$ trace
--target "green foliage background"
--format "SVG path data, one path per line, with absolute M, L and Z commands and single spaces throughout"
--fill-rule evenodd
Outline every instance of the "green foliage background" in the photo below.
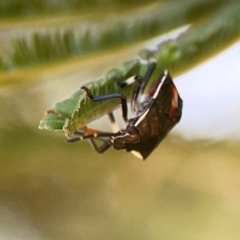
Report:
M 111 150 L 103 155 L 97 155 L 86 143 L 66 145 L 63 133 L 40 131 L 37 127 L 44 110 L 56 101 L 66 98 L 86 81 L 98 80 L 103 74 L 114 67 L 120 67 L 124 61 L 132 60 L 139 49 L 142 58 L 155 57 L 158 62 L 157 74 L 164 68 L 168 68 L 174 76 L 191 68 L 219 52 L 239 40 L 240 30 L 240 5 L 238 0 L 203 0 L 135 1 L 93 0 L 89 1 L 67 0 L 63 1 L 43 0 L 0 0 L 0 204 L 0 238 L 7 239 L 98 239 L 137 239 L 142 240 L 157 239 L 189 239 L 193 240 L 224 239 L 238 240 L 240 236 L 239 225 L 240 218 L 239 209 L 239 175 L 240 161 L 239 142 L 229 141 L 212 142 L 208 140 L 196 141 L 187 141 L 177 136 L 171 135 L 161 144 L 146 162 L 141 162 L 130 154 Z M 161 34 L 187 24 L 191 24 L 190 30 L 176 40 L 162 43 L 155 52 L 139 48 L 144 40 L 149 40 Z M 102 127 L 108 127 L 104 121 Z
M 3 70 L 57 61 L 62 60 L 76 56 L 84 56 L 91 53 L 108 49 L 113 49 L 114 47 L 129 44 L 152 37 L 181 26 L 185 24 L 195 24 L 190 33 L 177 43 L 179 59 L 176 64 L 171 62 L 169 63 L 179 66 L 184 65 L 184 61 L 188 62 L 188 58 L 199 60 L 199 55 L 205 57 L 230 43 L 239 37 L 239 6 L 238 1 L 234 0 L 228 1 L 196 1 L 165 1 L 154 3 L 155 7 L 145 13 L 145 15 L 137 14 L 129 20 L 125 20 L 125 17 L 121 18 L 121 14 L 117 13 L 117 16 L 109 21 L 107 16 L 111 16 L 115 9 L 121 5 L 121 10 L 136 6 L 139 12 L 141 5 L 139 2 L 138 5 L 133 1 L 124 4 L 120 1 L 112 1 L 102 4 L 98 1 L 93 1 L 88 3 L 80 1 L 62 1 L 58 3 L 39 1 L 28 2 L 22 1 L 18 7 L 15 1 L 3 4 L 3 8 L 10 8 L 5 13 L 9 18 L 12 14 L 15 16 L 21 16 L 25 12 L 21 9 L 29 9 L 27 16 L 26 21 L 30 20 L 29 15 L 39 16 L 39 14 L 46 14 L 47 9 L 55 14 L 59 12 L 63 14 L 70 9 L 75 9 L 74 15 L 77 22 L 84 20 L 85 27 L 74 27 L 70 24 L 63 27 L 49 30 L 48 24 L 44 23 L 43 30 L 35 31 L 33 28 L 30 32 L 11 37 L 11 45 L 6 55 L 1 57 L 0 68 Z M 161 52 L 166 50 L 162 45 L 159 51 L 161 65 L 164 67 L 164 61 L 169 61 L 172 54 L 164 56 Z M 56 20 L 54 23 L 56 26 L 69 18 L 64 15 L 64 19 Z M 91 9 L 98 11 L 91 24 Z M 107 14 L 103 12 L 106 8 L 106 4 L 109 4 Z M 131 12 L 127 12 L 128 18 L 131 18 Z M 82 11 L 82 4 L 86 12 Z M 42 4 L 43 8 L 38 6 Z M 94 28 L 94 24 L 98 26 Z

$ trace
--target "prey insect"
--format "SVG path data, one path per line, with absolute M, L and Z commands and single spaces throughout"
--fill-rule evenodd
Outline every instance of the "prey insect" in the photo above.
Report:
M 86 126 L 75 132 L 78 137 L 68 140 L 68 142 L 74 142 L 85 139 L 88 139 L 93 148 L 99 153 L 103 153 L 112 146 L 114 149 L 119 150 L 123 149 L 144 160 L 148 157 L 151 153 L 160 143 L 166 136 L 171 129 L 180 121 L 182 113 L 182 100 L 168 72 L 166 71 L 155 81 L 146 95 L 143 95 L 144 90 L 151 75 L 155 67 L 155 63 L 151 63 L 146 74 L 143 78 L 137 75 L 134 79 L 136 83 L 132 94 L 131 103 L 131 109 L 135 117 L 128 119 L 128 111 L 126 98 L 123 94 L 115 93 L 98 96 L 93 96 L 91 92 L 87 87 L 83 86 L 82 89 L 86 91 L 87 96 L 94 102 L 103 101 L 110 99 L 120 98 L 121 102 L 122 114 L 123 118 L 126 123 L 126 129 L 113 132 L 107 132 L 89 128 Z M 108 115 L 112 124 L 116 124 L 112 111 Z M 98 146 L 96 140 L 102 141 L 102 145 Z M 128 84 L 128 79 L 126 82 L 122 83 L 122 87 Z

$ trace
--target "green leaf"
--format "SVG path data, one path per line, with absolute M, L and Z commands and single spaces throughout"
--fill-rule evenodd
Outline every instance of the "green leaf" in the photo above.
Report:
M 52 109 L 47 110 L 47 114 L 40 122 L 39 128 L 49 130 L 64 130 L 66 135 L 66 136 L 70 137 L 76 130 L 84 126 L 91 121 L 111 111 L 119 106 L 119 100 L 113 100 L 97 102 L 93 102 L 92 100 L 87 97 L 85 91 L 80 89 L 74 92 L 69 98 L 62 101 L 54 104 Z M 94 96 L 104 95 L 112 93 L 117 92 L 121 93 L 129 97 L 132 90 L 132 86 L 124 87 L 120 87 L 118 83 L 124 82 L 127 79 L 138 74 L 144 70 L 142 69 L 147 69 L 145 65 L 140 64 L 140 60 L 130 60 L 132 61 L 125 62 L 122 66 L 122 68 L 116 69 L 112 69 L 106 73 L 104 77 L 100 80 L 87 83 L 86 85 L 91 91 Z

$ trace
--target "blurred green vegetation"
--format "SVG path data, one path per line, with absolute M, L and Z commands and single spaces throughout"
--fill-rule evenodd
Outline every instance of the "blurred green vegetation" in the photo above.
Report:
M 64 96 L 69 95 L 72 89 L 69 85 L 77 88 L 90 77 L 84 71 L 94 72 L 90 80 L 97 79 L 101 73 L 117 60 L 121 63 L 128 60 L 129 49 L 136 47 L 137 43 L 186 24 L 192 24 L 190 30 L 176 41 L 165 42 L 155 51 L 142 50 L 140 54 L 143 58 L 154 56 L 158 59 L 159 71 L 164 66 L 169 68 L 175 75 L 214 54 L 239 39 L 239 0 L 224 1 L 220 0 L 164 1 L 149 2 L 143 1 L 73 1 L 34 0 L 36 1 L 0 0 L 0 81 L 1 85 L 0 92 L 0 213 L 0 239 L 23 239 L 48 240 L 57 239 L 120 240 L 124 239 L 153 240 L 194 240 L 225 239 L 238 240 L 240 236 L 240 202 L 239 185 L 240 153 L 239 142 L 228 141 L 214 142 L 206 140 L 190 142 L 171 134 L 167 138 L 153 153 L 147 161 L 143 162 L 126 152 L 110 150 L 102 155 L 95 153 L 86 141 L 76 144 L 66 144 L 63 132 L 38 131 L 37 126 L 45 108 Z M 85 27 L 79 30 L 82 23 Z M 126 55 L 118 56 L 125 51 Z M 97 23 L 97 28 L 91 27 Z
M 193 25 L 188 32 L 179 37 L 178 41 L 167 41 L 159 45 L 156 52 L 143 51 L 142 55 L 153 56 L 157 59 L 158 65 L 158 69 L 157 74 L 158 74 L 165 69 L 171 69 L 172 74 L 178 74 L 179 72 L 186 71 L 186 69 L 190 69 L 197 64 L 224 49 L 240 39 L 240 6 L 238 1 L 234 1 L 230 4 L 219 7 L 218 11 L 213 13 L 211 16 Z
M 2 57 L 0 57 L 0 70 L 6 70 L 7 68 L 6 64 L 4 63 Z
M 34 29 L 26 34 L 22 34 L 16 37 L 14 35 L 11 40 L 12 44 L 6 56 L 2 56 L 2 60 L 0 65 L 0 69 L 5 70 L 23 66 L 30 67 L 33 65 L 54 62 L 71 58 L 77 56 L 85 56 L 90 53 L 94 53 L 108 49 L 112 49 L 117 46 L 133 44 L 133 43 L 156 36 L 186 24 L 192 24 L 191 33 L 183 36 L 181 41 L 176 41 L 177 48 L 176 51 L 166 52 L 166 48 L 162 45 L 156 53 L 163 68 L 168 68 L 169 64 L 176 68 L 180 68 L 187 65 L 185 63 L 189 59 L 198 61 L 212 53 L 213 48 L 218 51 L 238 38 L 240 34 L 239 19 L 239 4 L 236 0 L 224 1 L 215 0 L 209 1 L 177 1 L 174 0 L 155 3 L 154 7 L 144 15 L 140 15 L 126 9 L 122 17 L 116 9 L 111 13 L 108 12 L 104 18 L 95 16 L 88 15 L 88 21 L 94 18 L 94 23 L 84 24 L 87 27 L 78 29 L 75 27 L 66 26 L 61 29 L 49 29 L 45 26 L 46 30 L 35 31 Z M 117 14 L 115 18 L 111 17 L 109 21 L 107 16 L 112 16 L 113 12 Z M 138 3 L 137 8 L 145 5 Z M 81 3 L 75 0 L 75 3 L 69 3 L 69 5 L 77 3 Z M 91 6 L 90 2 L 88 11 L 90 12 Z M 128 4 L 135 4 L 131 0 Z M 131 21 L 126 19 L 126 15 L 128 19 L 131 17 Z M 93 26 L 97 23 L 97 27 Z M 174 59 L 177 55 L 178 59 Z M 169 63 L 165 66 L 165 62 Z M 140 13 L 138 9 L 137 13 Z
M 104 11 L 106 8 L 121 7 L 124 5 L 130 6 L 128 5 L 142 4 L 146 2 L 143 0 L 103 0 L 105 1 L 99 0 L 57 0 L 59 1 L 53 0 L 20 0 L 22 1 L 16 0 L 1 0 L 0 5 L 0 18 L 7 17 L 18 17 L 35 15 L 44 14 L 57 14 L 72 11 L 88 11 L 94 9 L 100 10 Z M 150 1 L 153 2 L 153 0 Z
M 19 232 L 27 239 L 100 239 L 133 239 L 146 240 L 153 239 L 206 240 L 214 238 L 221 240 L 238 240 L 240 235 L 239 222 L 239 204 L 240 196 L 238 187 L 239 179 L 240 157 L 239 143 L 229 142 L 212 143 L 205 141 L 187 142 L 175 136 L 169 136 L 151 156 L 147 161 L 143 162 L 128 153 L 111 150 L 102 155 L 95 153 L 85 141 L 80 144 L 66 144 L 60 135 L 21 126 L 23 127 L 12 130 L 1 129 L 0 194 L 0 211 L 4 217 L 0 219 L 0 237 L 5 232 L 11 232 L 15 239 Z M 3 211 L 4 207 L 9 211 Z

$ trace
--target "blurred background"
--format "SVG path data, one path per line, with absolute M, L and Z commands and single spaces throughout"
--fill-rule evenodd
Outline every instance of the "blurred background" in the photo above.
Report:
M 202 1 L 194 0 L 170 1 L 100 0 L 85 1 L 81 0 L 1 0 L 0 5 L 0 199 L 0 239 L 29 239 L 34 240 L 45 239 L 135 239 L 142 240 L 177 239 L 192 240 L 227 239 L 236 240 L 240 238 L 240 123 L 240 67 L 239 22 L 230 12 L 234 10 L 239 14 L 239 2 L 235 0 L 227 1 Z M 147 48 L 154 49 L 159 42 L 177 38 L 177 34 L 193 29 L 199 25 L 216 31 L 208 38 L 197 34 L 194 47 L 188 46 L 192 52 L 197 46 L 202 58 L 192 62 L 199 54 L 187 60 L 187 67 L 175 69 L 175 65 L 168 67 L 174 78 L 177 87 L 184 102 L 183 117 L 179 124 L 145 162 L 141 161 L 128 153 L 111 149 L 102 155 L 95 153 L 86 142 L 66 144 L 64 133 L 38 130 L 38 125 L 46 108 L 51 108 L 52 104 L 67 97 L 86 82 L 99 79 L 106 71 L 138 56 L 139 50 Z M 228 38 L 220 34 L 222 29 L 213 27 L 212 17 L 220 27 L 227 23 L 233 26 Z M 96 123 L 103 129 L 109 125 L 104 117 Z M 213 51 L 205 52 L 213 42 Z M 230 11 L 222 14 L 222 9 Z M 221 16 L 220 20 L 213 16 Z

